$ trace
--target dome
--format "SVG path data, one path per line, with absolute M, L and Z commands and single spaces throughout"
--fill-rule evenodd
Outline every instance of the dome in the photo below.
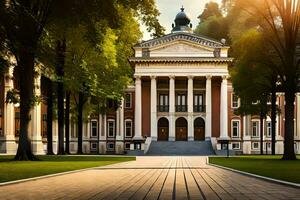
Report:
M 184 11 L 184 7 L 182 7 L 180 12 L 176 15 L 175 20 L 175 27 L 173 23 L 172 25 L 173 29 L 172 28 L 172 32 L 179 32 L 177 31 L 184 32 L 192 32 L 192 25 L 190 23 L 191 21 L 187 14 Z
M 182 6 L 181 10 L 182 11 L 178 13 L 175 18 L 175 25 L 178 26 L 185 26 L 189 25 L 190 21 L 191 21 L 190 19 L 184 11 L 184 9 Z

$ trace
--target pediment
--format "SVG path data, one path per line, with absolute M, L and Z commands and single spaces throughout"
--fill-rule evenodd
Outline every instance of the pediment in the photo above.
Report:
M 204 46 L 190 42 L 184 41 L 174 41 L 176 42 L 165 43 L 164 45 L 160 45 L 149 49 L 150 51 L 150 57 L 171 57 L 169 56 L 176 57 L 214 57 L 214 48 Z

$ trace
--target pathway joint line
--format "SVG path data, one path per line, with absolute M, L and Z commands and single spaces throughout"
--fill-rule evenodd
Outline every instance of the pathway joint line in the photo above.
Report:
M 283 185 L 290 186 L 296 188 L 300 188 L 300 184 L 295 183 L 281 180 L 259 175 L 251 173 L 238 170 L 235 169 L 222 166 L 216 164 L 208 163 L 208 165 L 223 169 L 227 170 L 244 175 L 252 177 L 261 179 L 266 181 Z

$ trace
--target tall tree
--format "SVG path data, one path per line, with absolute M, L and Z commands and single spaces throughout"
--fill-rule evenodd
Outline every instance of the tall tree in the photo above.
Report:
M 285 96 L 285 119 L 284 126 L 285 130 L 284 141 L 284 154 L 282 159 L 287 160 L 292 160 L 297 159 L 294 150 L 294 108 L 295 96 L 299 82 L 299 74 L 300 69 L 299 62 L 299 56 L 297 50 L 297 45 L 299 40 L 300 14 L 300 2 L 296 0 L 239 0 L 237 4 L 241 8 L 247 11 L 252 16 L 258 16 L 262 19 L 256 23 L 260 28 L 261 33 L 263 34 L 264 38 L 269 44 L 266 49 L 267 52 L 272 52 L 272 58 L 277 61 L 274 64 L 273 69 L 279 76 Z

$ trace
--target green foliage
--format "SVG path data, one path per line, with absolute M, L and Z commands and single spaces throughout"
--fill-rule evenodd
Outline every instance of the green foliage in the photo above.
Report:
M 204 10 L 201 15 L 198 16 L 198 17 L 200 20 L 200 22 L 204 22 L 205 21 L 209 18 L 213 16 L 217 17 L 221 17 L 222 16 L 221 11 L 219 7 L 219 4 L 215 2 L 210 2 L 206 4 Z

